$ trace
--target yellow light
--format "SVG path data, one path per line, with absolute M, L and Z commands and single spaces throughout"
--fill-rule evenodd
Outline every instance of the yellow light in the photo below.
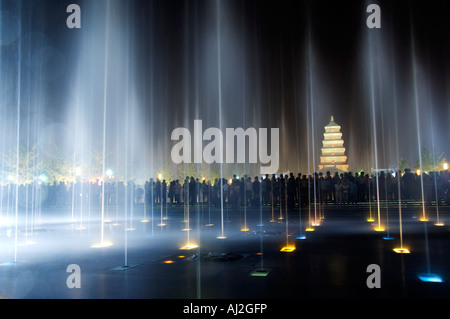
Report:
M 448 163 L 443 163 L 443 168 L 444 170 L 448 170 Z
M 171 264 L 175 262 L 172 260 L 165 260 L 164 263 L 167 264 Z
M 375 221 L 374 218 L 370 217 L 367 219 L 367 222 L 374 222 Z
M 225 239 L 228 237 L 224 236 L 218 236 L 217 239 Z
M 229 179 L 229 184 L 232 184 L 232 178 Z
M 164 223 L 160 223 L 156 226 L 164 227 L 162 226 L 166 226 L 166 224 Z
M 113 221 L 110 219 L 104 219 L 104 223 L 110 223 Z
M 100 248 L 109 247 L 113 245 L 113 243 L 109 241 L 103 241 L 103 242 L 95 244 L 92 245 L 91 248 Z
M 285 246 L 283 247 L 282 247 L 280 251 L 283 252 L 292 252 L 297 248 L 294 246 Z
M 133 231 L 136 229 L 134 227 L 130 227 L 125 229 L 128 231 Z
M 202 177 L 202 181 L 205 181 L 207 179 L 204 177 Z
M 182 255 L 181 255 L 177 257 L 181 259 L 184 258 L 186 257 Z
M 397 253 L 408 254 L 411 252 L 408 249 L 404 248 L 394 248 L 393 251 Z
M 37 243 L 31 240 L 26 240 L 24 243 L 18 244 L 18 246 L 31 245 L 35 244 Z
M 444 226 L 444 223 L 443 222 L 439 222 L 434 224 L 436 226 Z
M 160 173 L 159 172 L 157 176 L 158 180 L 162 180 L 162 174 Z
M 314 231 L 315 229 L 311 227 L 309 227 L 305 229 L 305 231 L 310 232 Z
M 143 223 L 147 223 L 151 220 L 147 219 L 144 219 L 140 221 Z
M 416 173 L 419 177 L 421 175 L 421 171 L 422 170 L 418 169 L 417 168 Z
M 241 230 L 242 232 L 246 232 L 249 231 L 249 228 L 242 228 Z
M 380 232 L 385 231 L 385 229 L 381 226 L 377 226 L 379 227 L 374 228 L 375 231 Z
M 320 222 L 316 221 L 318 222 L 312 222 L 311 225 L 314 226 L 320 226 Z
M 429 220 L 425 217 L 421 217 L 419 220 L 422 222 L 425 222 Z
M 199 247 L 198 246 L 198 245 L 190 243 L 189 243 L 184 246 L 179 249 L 188 250 L 194 249 Z

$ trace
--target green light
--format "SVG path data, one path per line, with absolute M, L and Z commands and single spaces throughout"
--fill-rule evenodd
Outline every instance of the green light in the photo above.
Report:
M 271 273 L 272 269 L 273 268 L 257 268 L 259 269 L 255 269 L 250 272 L 250 276 L 259 277 L 263 277 L 267 276 Z

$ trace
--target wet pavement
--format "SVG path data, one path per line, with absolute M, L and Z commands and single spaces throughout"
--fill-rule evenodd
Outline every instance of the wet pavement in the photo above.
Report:
M 104 239 L 114 243 L 111 247 L 91 248 L 100 238 L 100 223 L 93 218 L 84 220 L 85 229 L 79 230 L 77 222 L 71 223 L 59 217 L 68 214 L 62 210 L 47 211 L 43 215 L 43 223 L 31 233 L 20 225 L 16 247 L 14 232 L 3 227 L 0 234 L 2 247 L 0 257 L 0 296 L 6 298 L 95 299 L 99 298 L 152 299 L 297 299 L 350 298 L 450 298 L 449 243 L 450 226 L 434 226 L 433 206 L 428 209 L 429 222 L 419 221 L 420 205 L 402 209 L 403 245 L 410 250 L 411 254 L 396 254 L 392 248 L 400 247 L 398 211 L 393 204 L 389 209 L 381 208 L 380 215 L 385 231 L 374 231 L 375 224 L 365 221 L 369 215 L 368 206 L 338 208 L 331 206 L 303 210 L 300 217 L 297 209 L 288 212 L 288 225 L 285 212 L 281 212 L 284 219 L 278 219 L 280 212 L 275 210 L 273 223 L 271 208 L 247 209 L 245 224 L 243 208 L 234 212 L 231 208 L 224 211 L 223 233 L 227 239 L 217 239 L 222 233 L 220 210 L 204 207 L 190 209 L 190 231 L 186 231 L 183 208 L 168 208 L 165 226 L 158 226 L 161 222 L 159 210 L 154 209 L 153 220 L 143 223 L 136 209 L 133 222 L 116 224 L 112 221 L 105 223 Z M 72 264 L 79 265 L 79 288 L 68 288 L 67 281 L 72 272 L 67 272 L 67 267 Z M 417 273 L 437 273 L 444 282 L 422 282 Z M 324 218 L 319 226 L 314 226 L 314 231 L 305 232 L 310 217 L 319 221 L 323 213 Z M 441 207 L 440 220 L 448 225 L 449 207 Z M 367 269 L 372 264 L 379 265 L 380 272 L 377 278 L 370 276 L 375 274 Z M 191 243 L 198 244 L 198 248 L 187 250 L 179 249 L 187 243 L 188 236 Z M 378 280 L 381 288 L 368 288 L 367 279 Z M 279 251 L 287 244 L 296 248 L 291 252 Z M 377 210 L 374 206 L 371 213 L 377 221 Z M 240 231 L 246 223 L 249 231 Z M 23 244 L 26 239 L 35 243 Z M 13 262 L 14 251 L 18 260 Z

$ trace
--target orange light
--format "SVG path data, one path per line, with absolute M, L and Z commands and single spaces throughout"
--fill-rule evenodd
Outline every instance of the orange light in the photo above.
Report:
M 165 260 L 164 263 L 167 264 L 171 264 L 175 262 L 172 260 Z

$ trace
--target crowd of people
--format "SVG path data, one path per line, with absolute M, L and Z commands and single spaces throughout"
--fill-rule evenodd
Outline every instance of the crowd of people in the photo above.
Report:
M 2 207 L 12 206 L 17 198 L 20 206 L 38 203 L 44 206 L 57 207 L 72 205 L 100 205 L 104 195 L 106 205 L 184 205 L 188 202 L 191 206 L 200 204 L 218 207 L 222 205 L 235 208 L 245 205 L 254 207 L 265 206 L 280 206 L 291 208 L 308 205 L 313 203 L 345 205 L 372 200 L 389 200 L 422 201 L 422 197 L 428 205 L 433 201 L 450 204 L 450 173 L 446 171 L 417 174 L 407 169 L 403 172 L 380 172 L 372 176 L 363 172 L 354 174 L 350 172 L 330 174 L 330 172 L 308 175 L 296 174 L 267 175 L 260 177 L 239 177 L 235 175 L 229 179 L 217 179 L 213 181 L 186 176 L 184 180 L 173 180 L 169 181 L 152 178 L 143 185 L 138 185 L 133 182 L 128 183 L 109 181 L 103 185 L 99 182 L 82 182 L 67 184 L 61 183 L 48 185 L 44 184 L 37 187 L 30 185 L 21 185 L 15 188 L 13 184 L 3 186 L 0 190 L 1 202 Z

